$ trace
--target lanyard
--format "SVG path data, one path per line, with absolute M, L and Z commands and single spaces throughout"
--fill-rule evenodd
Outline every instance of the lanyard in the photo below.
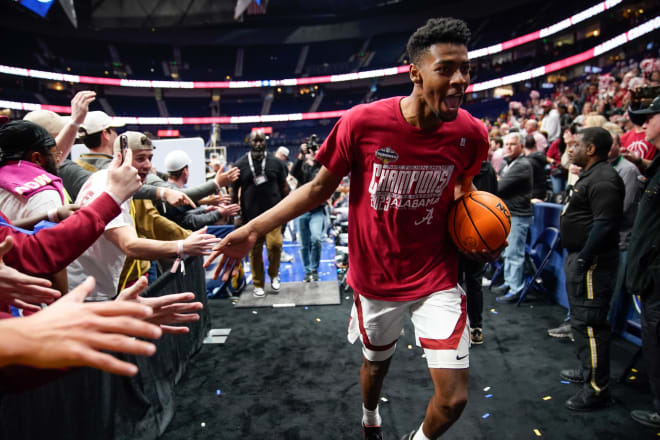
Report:
M 258 177 L 257 176 L 255 172 L 253 161 L 251 155 L 251 153 L 248 153 L 248 158 L 250 169 L 254 178 Z M 266 154 L 265 154 L 261 164 L 261 170 L 263 172 L 259 175 L 262 176 L 265 174 L 266 157 Z

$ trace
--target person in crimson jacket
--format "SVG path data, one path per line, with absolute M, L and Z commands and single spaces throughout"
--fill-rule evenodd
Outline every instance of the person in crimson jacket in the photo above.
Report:
M 348 282 L 355 292 L 349 327 L 349 341 L 362 341 L 363 362 L 360 373 L 363 405 L 362 424 L 364 439 L 378 440 L 383 438 L 378 407 L 380 392 L 406 316 L 412 317 L 417 344 L 425 350 L 427 364 L 434 388 L 422 425 L 404 438 L 416 440 L 436 439 L 457 420 L 467 402 L 470 335 L 467 320 L 465 293 L 458 285 L 458 251 L 449 238 L 447 222 L 448 212 L 456 198 L 473 189 L 472 179 L 480 170 L 489 148 L 487 131 L 483 124 L 460 107 L 469 81 L 469 64 L 467 48 L 470 32 L 465 22 L 452 18 L 429 19 L 410 37 L 407 48 L 411 62 L 409 75 L 414 87 L 410 95 L 385 99 L 353 107 L 341 117 L 317 153 L 316 159 L 322 166 L 315 178 L 292 193 L 275 206 L 225 237 L 205 264 L 209 264 L 222 253 L 216 273 L 224 272 L 223 279 L 238 271 L 236 263 L 252 248 L 257 239 L 287 221 L 318 206 L 332 195 L 344 176 L 350 174 L 349 225 L 349 262 Z M 487 261 L 497 257 L 500 250 L 475 252 L 473 257 Z

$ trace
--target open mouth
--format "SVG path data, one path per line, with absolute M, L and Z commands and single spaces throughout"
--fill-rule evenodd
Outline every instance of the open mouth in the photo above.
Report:
M 444 101 L 443 101 L 448 110 L 454 111 L 458 110 L 462 102 L 463 98 L 463 94 L 457 94 L 453 95 L 450 95 L 445 97 Z

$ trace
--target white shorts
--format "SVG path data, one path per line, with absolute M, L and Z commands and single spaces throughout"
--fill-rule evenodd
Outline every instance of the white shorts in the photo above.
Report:
M 415 331 L 416 345 L 424 349 L 429 368 L 440 368 L 461 369 L 469 367 L 469 353 L 470 341 L 469 324 L 466 311 L 466 296 L 460 286 L 451 289 L 437 292 L 415 301 L 399 302 L 374 300 L 355 293 L 348 329 L 348 341 L 354 343 L 359 337 L 362 342 L 364 357 L 371 361 L 381 361 L 391 358 L 396 348 L 396 343 L 402 331 L 404 315 L 410 315 Z

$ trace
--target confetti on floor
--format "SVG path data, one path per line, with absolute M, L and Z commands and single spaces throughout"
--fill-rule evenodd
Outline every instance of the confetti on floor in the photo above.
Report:
M 258 312 L 253 310 L 252 313 L 256 315 L 257 313 L 258 315 Z
M 488 413 L 486 413 L 482 415 L 482 419 L 485 419 L 489 417 L 491 415 Z
M 307 306 L 305 306 L 304 309 L 307 310 L 310 308 Z
M 632 375 L 633 376 L 629 376 L 628 379 L 632 381 L 636 380 L 636 376 Z
M 544 396 L 542 399 L 545 401 L 551 400 L 553 398 L 550 396 Z
M 491 388 L 492 387 L 488 386 L 483 389 L 484 392 L 488 392 Z
M 205 422 L 201 422 L 201 427 L 205 427 L 206 426 Z
M 387 403 L 389 400 L 389 399 L 385 397 L 381 397 L 380 400 L 382 402 L 383 402 Z
M 559 382 L 563 383 L 561 384 L 570 384 L 570 382 L 568 381 L 563 380 Z
M 631 372 L 637 373 L 639 371 L 637 369 L 633 368 L 631 368 Z
M 412 345 L 408 345 L 408 349 L 412 349 L 414 347 Z
M 536 436 L 540 437 L 542 436 L 541 432 L 537 429 L 534 429 L 533 431 Z
M 487 398 L 490 398 L 494 395 L 492 394 L 488 394 L 483 397 Z
M 217 389 L 216 391 L 216 395 L 221 395 L 221 393 L 222 393 L 220 389 Z
M 321 319 L 320 318 L 316 318 L 316 322 L 321 322 Z

